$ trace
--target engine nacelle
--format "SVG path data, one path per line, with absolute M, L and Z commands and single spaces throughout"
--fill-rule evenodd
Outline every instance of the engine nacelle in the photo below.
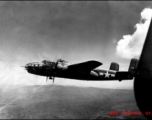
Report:
M 112 62 L 110 66 L 109 70 L 119 71 L 119 64 L 114 62 Z

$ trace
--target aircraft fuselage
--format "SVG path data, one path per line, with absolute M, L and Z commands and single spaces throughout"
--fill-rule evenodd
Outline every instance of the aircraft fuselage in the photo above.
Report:
M 31 63 L 31 66 L 30 63 L 28 64 L 27 71 L 32 74 L 43 76 L 49 77 L 53 76 L 61 78 L 75 79 L 82 80 L 86 80 L 90 81 L 89 80 L 93 81 L 110 80 L 117 80 L 121 81 L 123 79 L 133 79 L 133 77 L 129 76 L 128 72 L 119 72 L 108 70 L 95 69 L 90 71 L 88 71 L 81 69 L 72 69 L 72 70 L 67 67 L 69 66 L 65 66 L 60 64 L 57 65 L 57 69 L 55 71 L 54 69 L 55 63 L 53 62 L 52 61 L 51 65 L 43 65 L 39 64 Z

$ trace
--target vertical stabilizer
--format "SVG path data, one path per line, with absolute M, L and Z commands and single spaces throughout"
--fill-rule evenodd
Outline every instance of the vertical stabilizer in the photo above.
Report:
M 109 70 L 119 71 L 119 64 L 114 62 L 112 62 L 110 66 Z
M 138 63 L 138 59 L 132 58 L 130 62 L 130 65 L 128 70 L 129 74 L 129 75 L 134 76 L 136 72 Z

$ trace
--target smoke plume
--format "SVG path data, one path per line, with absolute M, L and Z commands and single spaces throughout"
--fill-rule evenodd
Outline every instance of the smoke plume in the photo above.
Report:
M 141 18 L 139 22 L 135 26 L 135 32 L 131 35 L 124 35 L 122 39 L 118 41 L 116 49 L 116 55 L 119 57 L 127 59 L 130 59 L 134 57 L 137 58 L 139 58 L 145 39 L 147 33 L 151 18 L 152 14 L 152 9 L 150 8 L 145 8 L 141 13 Z

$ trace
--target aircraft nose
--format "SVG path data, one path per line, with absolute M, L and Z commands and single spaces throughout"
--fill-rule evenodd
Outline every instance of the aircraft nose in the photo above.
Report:
M 28 64 L 27 65 L 26 63 L 25 68 L 28 68 Z
M 24 66 L 27 71 L 29 67 L 29 64 L 27 64 Z
M 24 66 L 21 67 L 25 67 L 26 70 L 30 69 L 28 68 L 32 66 L 32 65 L 33 64 L 29 63 Z
M 31 73 L 37 72 L 38 69 L 40 65 L 38 63 L 32 62 L 34 63 L 29 63 L 24 66 L 26 68 L 24 69 L 28 71 L 29 72 L 33 72 Z

